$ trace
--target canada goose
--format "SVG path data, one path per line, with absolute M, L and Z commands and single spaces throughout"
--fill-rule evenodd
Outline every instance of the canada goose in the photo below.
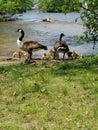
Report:
M 18 47 L 24 51 L 28 52 L 28 56 L 26 60 L 26 61 L 30 61 L 32 58 L 32 52 L 37 51 L 42 49 L 47 50 L 47 46 L 41 44 L 36 41 L 28 40 L 23 40 L 25 34 L 23 30 L 24 29 L 19 29 L 16 31 L 21 33 L 21 36 L 20 37 L 17 41 L 17 43 Z
M 64 41 L 62 41 L 62 37 L 66 36 L 62 33 L 60 35 L 59 41 L 57 41 L 55 42 L 54 49 L 56 53 L 63 53 L 63 59 L 64 61 L 65 53 L 69 52 L 69 48 L 66 42 Z M 69 56 L 68 55 L 68 57 L 69 57 Z

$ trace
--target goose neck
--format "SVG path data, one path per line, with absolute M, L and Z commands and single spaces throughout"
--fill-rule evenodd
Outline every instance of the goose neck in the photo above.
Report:
M 19 39 L 21 42 L 24 37 L 24 30 L 23 32 L 22 30 L 21 35 Z
M 60 37 L 59 41 L 62 41 L 62 35 L 60 35 Z

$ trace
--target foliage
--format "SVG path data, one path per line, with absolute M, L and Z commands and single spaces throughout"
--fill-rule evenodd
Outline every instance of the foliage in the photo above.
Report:
M 83 7 L 81 8 L 83 8 L 81 12 L 80 16 L 83 22 L 83 26 L 85 27 L 85 31 L 83 36 L 81 38 L 87 41 L 87 42 L 92 41 L 93 41 L 93 50 L 95 47 L 95 45 L 98 40 L 98 1 L 96 0 L 90 0 L 92 1 L 88 0 L 84 0 L 83 3 Z
M 31 6 L 32 0 L 0 0 L 0 12 L 4 14 L 8 13 L 11 14 L 16 14 L 17 13 L 26 11 L 26 10 L 31 8 Z
M 98 72 L 97 74 L 98 66 L 98 54 L 97 56 L 85 58 L 83 59 L 70 62 L 63 62 L 56 63 L 52 61 L 46 61 L 46 64 L 40 64 L 35 65 L 29 64 L 24 64 L 24 63 L 17 65 L 6 66 L 0 67 L 0 123 L 0 129 L 8 130 L 21 130 L 25 129 L 32 130 L 61 130 L 67 129 L 72 130 L 77 130 L 81 129 L 86 130 L 97 130 L 98 122 L 98 105 L 97 101 L 98 97 Z
M 81 4 L 79 0 L 73 0 L 75 1 L 71 0 L 64 0 L 64 3 L 62 7 L 62 12 L 66 13 L 71 12 L 79 12 L 80 10 Z
M 4 16 L 0 15 L 0 21 L 2 21 L 3 17 Z
M 65 13 L 75 11 L 79 11 L 80 10 L 80 6 L 82 4 L 78 1 L 80 0 L 73 0 L 75 1 L 71 0 L 55 0 L 57 1 L 53 0 L 39 0 L 39 8 L 44 11 L 53 12 L 64 12 Z

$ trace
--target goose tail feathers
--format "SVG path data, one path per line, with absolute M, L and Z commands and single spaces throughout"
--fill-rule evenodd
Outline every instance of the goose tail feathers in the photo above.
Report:
M 42 45 L 41 48 L 41 49 L 48 50 L 47 46 Z

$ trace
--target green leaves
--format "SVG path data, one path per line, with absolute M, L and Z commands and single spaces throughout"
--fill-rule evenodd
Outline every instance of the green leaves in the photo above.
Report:
M 66 13 L 74 11 L 79 11 L 80 10 L 80 6 L 81 2 L 80 4 L 79 0 L 73 0 L 75 1 L 71 0 L 55 0 L 57 1 L 53 0 L 39 0 L 38 4 L 39 3 L 38 7 L 39 5 L 39 9 L 44 10 L 42 11 L 55 12 L 62 12 Z
M 83 22 L 83 26 L 84 26 L 86 30 L 85 29 L 83 39 L 89 42 L 89 41 L 93 41 L 93 50 L 95 47 L 95 45 L 98 40 L 98 10 L 97 6 L 98 8 L 98 4 L 97 0 L 91 0 L 93 1 L 85 0 L 87 1 L 84 0 L 83 3 L 84 7 L 83 5 L 83 10 L 82 10 L 80 15 L 81 19 Z
M 2 12 L 6 14 L 6 13 L 13 14 L 14 14 L 26 11 L 26 10 L 31 8 L 32 2 L 32 0 L 5 0 L 7 1 L 0 0 L 0 12 Z

